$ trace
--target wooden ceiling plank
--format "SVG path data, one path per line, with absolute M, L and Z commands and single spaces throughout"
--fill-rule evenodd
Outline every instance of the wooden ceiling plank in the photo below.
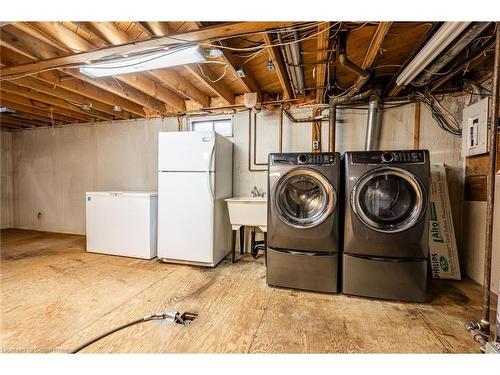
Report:
M 150 75 L 173 90 L 184 95 L 189 98 L 199 103 L 204 106 L 209 106 L 210 100 L 208 96 L 207 96 L 198 89 L 190 82 L 179 74 L 171 70 L 165 69 L 156 69 L 148 72 L 149 76 Z
M 25 87 L 13 84 L 9 82 L 2 82 L 1 88 L 2 90 L 44 103 L 68 109 L 78 113 L 83 121 L 92 121 L 93 118 L 99 118 L 103 120 L 109 120 L 109 118 L 103 117 L 94 113 L 90 113 L 70 104 L 64 100 L 41 92 L 35 91 Z
M 316 91 L 316 103 L 320 104 L 323 103 L 324 91 L 325 91 L 324 87 L 326 78 L 327 66 L 326 61 L 328 56 L 329 38 L 330 33 L 325 30 L 330 30 L 330 22 L 325 22 L 318 25 L 317 50 L 316 60 L 317 64 L 315 70 L 315 83 L 317 88 Z
M 152 34 L 159 36 L 163 36 L 171 34 L 175 32 L 172 28 L 169 27 L 168 22 L 148 21 L 150 22 L 145 22 L 146 25 Z
M 391 26 L 392 26 L 392 22 L 380 22 L 373 36 L 369 47 L 365 55 L 362 65 L 361 64 L 362 69 L 367 70 L 371 69 L 375 61 L 377 56 L 379 55 L 379 51 Z
M 72 119 L 73 122 L 88 121 L 88 119 L 71 110 L 48 104 L 44 103 L 39 103 L 35 100 L 24 97 L 13 93 L 7 92 L 2 90 L 1 97 L 11 102 L 26 106 L 43 110 L 48 112 L 52 109 L 54 113 L 57 113 L 66 117 Z
M 59 74 L 55 71 L 48 71 L 35 75 L 34 77 L 48 83 L 67 90 L 99 101 L 112 106 L 119 105 L 122 109 L 145 118 L 145 114 L 142 106 L 117 96 L 107 91 L 100 89 L 93 85 L 75 78 L 67 80 L 62 80 Z
M 371 41 L 361 66 L 363 70 L 369 71 L 373 65 L 379 53 L 379 51 L 392 24 L 392 22 L 379 22 L 378 26 L 374 33 Z M 353 85 L 356 86 L 363 81 L 363 77 L 358 77 Z
M 263 34 L 263 38 L 268 50 L 269 56 L 275 66 L 275 71 L 278 77 L 280 84 L 282 88 L 284 97 L 287 99 L 291 99 L 294 97 L 290 81 L 284 61 L 279 48 L 274 46 L 273 45 L 270 34 L 265 33 L 267 34 Z
M 41 60 L 60 57 L 65 55 L 70 52 L 62 50 L 46 43 L 30 34 L 29 34 L 14 26 L 8 26 L 8 28 L 2 28 L 2 32 L 0 34 L 0 44 L 5 47 L 25 56 L 35 60 Z M 1 69 L 7 69 L 9 67 Z
M 183 67 L 198 78 L 208 86 L 211 89 L 216 92 L 218 96 L 225 100 L 228 104 L 235 104 L 235 95 L 229 89 L 229 88 L 220 81 L 216 81 L 214 78 L 214 73 L 206 66 L 201 67 L 198 64 L 194 65 L 187 65 Z
M 61 43 L 57 41 L 51 36 L 41 32 L 35 28 L 31 22 L 19 22 L 15 23 L 15 27 L 28 34 L 35 38 L 36 38 L 51 46 L 63 51 L 67 53 L 71 53 L 72 51 Z M 34 24 L 45 24 L 45 22 L 38 22 Z
M 116 78 L 140 91 L 141 91 L 153 97 L 158 99 L 166 104 L 171 105 L 180 111 L 185 111 L 185 100 L 175 93 L 161 85 L 160 83 L 145 75 L 131 73 L 129 74 L 115 76 Z M 165 108 L 162 112 L 168 111 Z
M 416 45 L 401 66 L 396 74 L 394 74 L 389 83 L 388 83 L 384 92 L 387 92 L 387 96 L 391 97 L 395 97 L 402 91 L 404 87 L 396 85 L 396 79 L 400 74 L 408 65 L 418 53 L 425 45 L 438 29 L 440 26 L 440 22 L 434 22 L 429 28 L 425 35 Z
M 243 33 L 249 33 L 256 32 L 272 28 L 292 25 L 295 22 L 285 21 L 280 21 L 276 22 L 239 22 L 229 23 L 208 27 L 198 30 L 167 36 L 119 45 L 86 52 L 78 53 L 62 57 L 50 58 L 32 63 L 4 68 L 0 70 L 0 76 L 4 77 L 10 75 L 30 73 L 38 72 L 45 69 L 65 67 L 71 64 L 81 64 L 87 61 L 93 61 L 112 56 L 133 53 L 137 53 L 161 47 L 179 43 L 179 39 L 189 42 L 204 42 L 208 43 L 211 39 L 225 37 L 229 37 Z

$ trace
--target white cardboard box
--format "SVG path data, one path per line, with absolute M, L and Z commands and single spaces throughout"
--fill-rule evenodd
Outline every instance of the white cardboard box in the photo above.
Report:
M 431 164 L 430 206 L 429 245 L 429 253 L 431 272 L 432 277 L 438 279 L 447 279 L 460 280 L 461 278 L 459 261 L 449 196 L 446 174 L 446 169 L 443 163 Z
M 91 252 L 132 257 L 146 259 L 151 259 L 157 256 L 157 192 L 132 191 L 106 192 L 86 192 L 86 219 L 87 251 Z

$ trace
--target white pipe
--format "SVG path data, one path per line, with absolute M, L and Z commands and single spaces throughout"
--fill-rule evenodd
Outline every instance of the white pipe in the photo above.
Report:
M 435 34 L 401 73 L 396 80 L 396 84 L 399 86 L 403 85 L 406 86 L 419 74 L 446 48 L 452 43 L 454 39 L 466 29 L 472 22 L 446 22 Z

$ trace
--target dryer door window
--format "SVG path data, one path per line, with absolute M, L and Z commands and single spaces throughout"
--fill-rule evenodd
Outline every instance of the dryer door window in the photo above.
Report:
M 426 204 L 424 197 L 424 193 L 418 180 L 411 174 L 404 170 L 397 168 L 388 168 L 382 168 L 369 172 L 360 178 L 353 188 L 351 199 L 351 204 L 357 216 L 364 224 L 373 229 L 382 232 L 400 232 L 410 228 L 419 220 L 425 210 Z
M 326 178 L 321 174 L 314 170 L 306 168 L 296 168 L 281 177 L 278 183 L 274 198 L 275 205 L 279 218 L 286 224 L 296 228 L 310 228 L 321 224 L 332 212 L 336 203 L 336 195 L 332 186 Z

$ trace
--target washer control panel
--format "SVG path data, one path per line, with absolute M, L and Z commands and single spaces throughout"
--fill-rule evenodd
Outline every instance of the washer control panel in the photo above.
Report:
M 427 151 L 423 150 L 409 150 L 407 151 L 376 151 L 354 152 L 351 154 L 352 162 L 356 164 L 399 164 L 397 163 L 406 164 L 418 164 L 425 163 Z
M 299 165 L 332 165 L 337 163 L 337 153 L 283 153 L 281 154 L 270 154 L 269 159 L 270 163 L 274 165 L 284 164 Z

